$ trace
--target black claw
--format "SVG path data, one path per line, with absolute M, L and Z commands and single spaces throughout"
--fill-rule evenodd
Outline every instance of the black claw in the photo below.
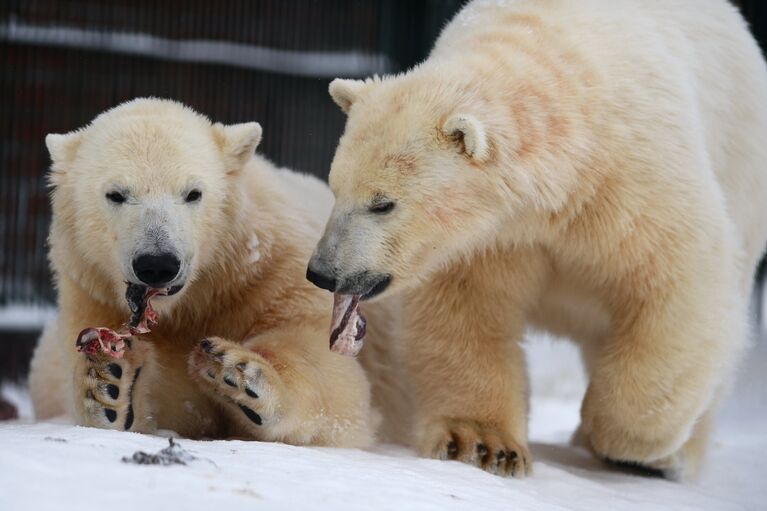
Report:
M 115 410 L 106 408 L 105 407 L 104 412 L 106 417 L 109 421 L 111 423 L 115 422 L 117 418 L 117 413 Z
M 458 451 L 458 447 L 456 442 L 452 439 L 447 445 L 447 452 L 448 458 L 453 459 L 456 457 Z
M 118 386 L 112 384 L 108 384 L 106 388 L 108 395 L 112 398 L 110 399 L 116 400 L 119 396 L 120 391 Z
M 210 378 L 215 379 L 215 373 L 212 369 L 208 369 L 207 372 L 207 374 Z
M 256 392 L 255 392 L 249 388 L 250 387 L 245 386 L 245 390 L 246 394 L 252 398 L 256 399 L 259 397 Z
M 262 418 L 256 412 L 249 408 L 245 406 L 240 404 L 238 405 L 245 415 L 253 422 L 258 425 L 262 425 Z
M 117 379 L 121 379 L 122 373 L 122 367 L 115 363 L 112 363 L 107 366 L 107 369 L 113 377 Z
M 132 403 L 128 408 L 124 429 L 127 430 L 131 427 L 134 421 L 134 413 Z
M 232 387 L 237 387 L 237 385 L 236 381 L 232 379 L 229 375 L 225 375 L 227 376 L 224 376 L 223 381 L 228 385 Z
M 506 458 L 506 454 L 504 450 L 503 452 L 502 450 L 498 452 L 497 451 L 496 458 L 498 463 L 499 463 L 503 462 Z
M 476 447 L 476 449 L 477 453 L 480 458 L 484 458 L 488 453 L 488 450 L 486 446 L 482 443 L 478 443 Z
M 246 370 L 246 364 L 241 362 L 242 363 L 239 363 L 235 366 L 238 371 L 243 372 Z
M 201 349 L 207 353 L 210 353 L 212 349 L 212 343 L 207 339 L 203 339 L 200 343 L 200 345 Z
M 518 461 L 518 454 L 514 451 L 509 451 L 508 454 L 509 463 L 513 470 L 514 469 L 515 469 L 517 465 Z

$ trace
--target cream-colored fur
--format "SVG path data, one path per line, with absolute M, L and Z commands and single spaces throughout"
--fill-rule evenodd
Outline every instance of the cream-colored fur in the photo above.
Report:
M 763 58 L 736 9 L 723 0 L 522 0 L 514 1 L 474 0 L 444 29 L 428 60 L 405 74 L 366 81 L 335 80 L 329 92 L 349 117 L 329 175 L 337 203 L 311 263 L 342 283 L 358 275 L 392 275 L 385 297 L 398 296 L 402 302 L 402 357 L 415 407 L 414 442 L 423 455 L 460 459 L 499 473 L 525 474 L 531 465 L 527 449 L 527 388 L 523 356 L 518 343 L 528 325 L 569 336 L 581 343 L 590 375 L 579 436 L 599 457 L 658 469 L 677 477 L 694 474 L 701 464 L 712 416 L 747 342 L 747 304 L 754 268 L 767 243 L 767 78 Z M 383 214 L 372 207 L 385 199 L 395 206 Z
M 315 179 L 278 169 L 252 153 L 260 138 L 260 127 L 254 123 L 231 126 L 216 125 L 189 109 L 171 101 L 140 98 L 109 110 L 83 129 L 66 135 L 51 135 L 46 139 L 52 155 L 53 219 L 50 235 L 50 257 L 57 279 L 59 313 L 57 321 L 46 329 L 32 363 L 31 391 L 37 417 L 44 418 L 70 412 L 81 425 L 140 431 L 169 429 L 190 437 L 243 437 L 303 444 L 366 446 L 373 440 L 376 422 L 370 409 L 369 384 L 358 361 L 331 353 L 328 348 L 330 297 L 304 280 L 305 266 L 328 213 L 331 197 L 325 186 Z M 124 281 L 132 279 L 124 259 L 132 253 L 129 241 L 144 237 L 140 218 L 162 209 L 163 223 L 183 233 L 165 233 L 188 256 L 187 283 L 178 295 L 153 299 L 161 320 L 149 335 L 134 341 L 122 360 L 82 354 L 75 351 L 75 339 L 82 328 L 97 326 L 116 328 L 128 319 Z M 108 202 L 104 194 L 115 187 L 126 192 L 129 201 L 117 206 Z M 182 195 L 194 186 L 203 192 L 198 204 L 185 204 Z M 203 349 L 202 338 L 210 343 Z

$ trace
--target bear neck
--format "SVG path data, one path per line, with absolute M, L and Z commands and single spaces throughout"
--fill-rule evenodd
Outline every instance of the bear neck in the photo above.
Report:
M 269 163 L 257 158 L 246 168 L 240 192 L 227 203 L 224 213 L 225 232 L 218 233 L 214 260 L 200 269 L 193 282 L 171 311 L 162 317 L 160 329 L 194 331 L 198 335 L 217 335 L 239 340 L 307 315 L 326 312 L 325 302 L 313 302 L 317 292 L 304 278 L 305 268 L 317 235 L 310 230 L 305 220 L 284 206 L 292 202 L 282 190 Z M 307 296 L 304 310 L 294 310 L 295 296 Z

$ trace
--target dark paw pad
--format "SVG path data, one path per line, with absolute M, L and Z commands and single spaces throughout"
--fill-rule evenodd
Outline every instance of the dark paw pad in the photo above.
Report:
M 117 379 L 121 379 L 122 373 L 122 368 L 118 364 L 112 363 L 107 366 L 107 369 L 113 377 Z
M 134 421 L 134 412 L 132 404 L 130 405 L 129 405 L 126 417 L 124 428 L 126 430 L 130 429 Z
M 106 388 L 107 392 L 111 399 L 115 400 L 119 397 L 120 391 L 118 386 L 112 384 L 108 384 Z
M 117 413 L 114 409 L 105 408 L 104 411 L 106 417 L 110 423 L 114 423 L 116 421 L 117 417 Z
M 250 420 L 254 423 L 258 425 L 262 425 L 262 418 L 256 412 L 249 408 L 243 405 L 238 405 L 239 407 L 248 418 Z

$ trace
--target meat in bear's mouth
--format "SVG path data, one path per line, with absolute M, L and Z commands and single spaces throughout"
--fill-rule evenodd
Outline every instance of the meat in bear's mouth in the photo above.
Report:
M 155 296 L 164 296 L 173 292 L 173 288 L 156 289 L 127 282 L 126 297 L 131 313 L 130 319 L 117 331 L 104 327 L 90 327 L 81 331 L 76 342 L 77 351 L 92 355 L 102 353 L 114 358 L 122 358 L 125 348 L 127 339 L 133 336 L 149 333 L 152 327 L 157 324 L 159 314 L 151 307 L 150 299 Z
M 356 356 L 362 348 L 366 327 L 366 321 L 359 310 L 360 295 L 346 295 L 334 294 L 334 300 L 330 339 L 330 351 L 349 356 Z

